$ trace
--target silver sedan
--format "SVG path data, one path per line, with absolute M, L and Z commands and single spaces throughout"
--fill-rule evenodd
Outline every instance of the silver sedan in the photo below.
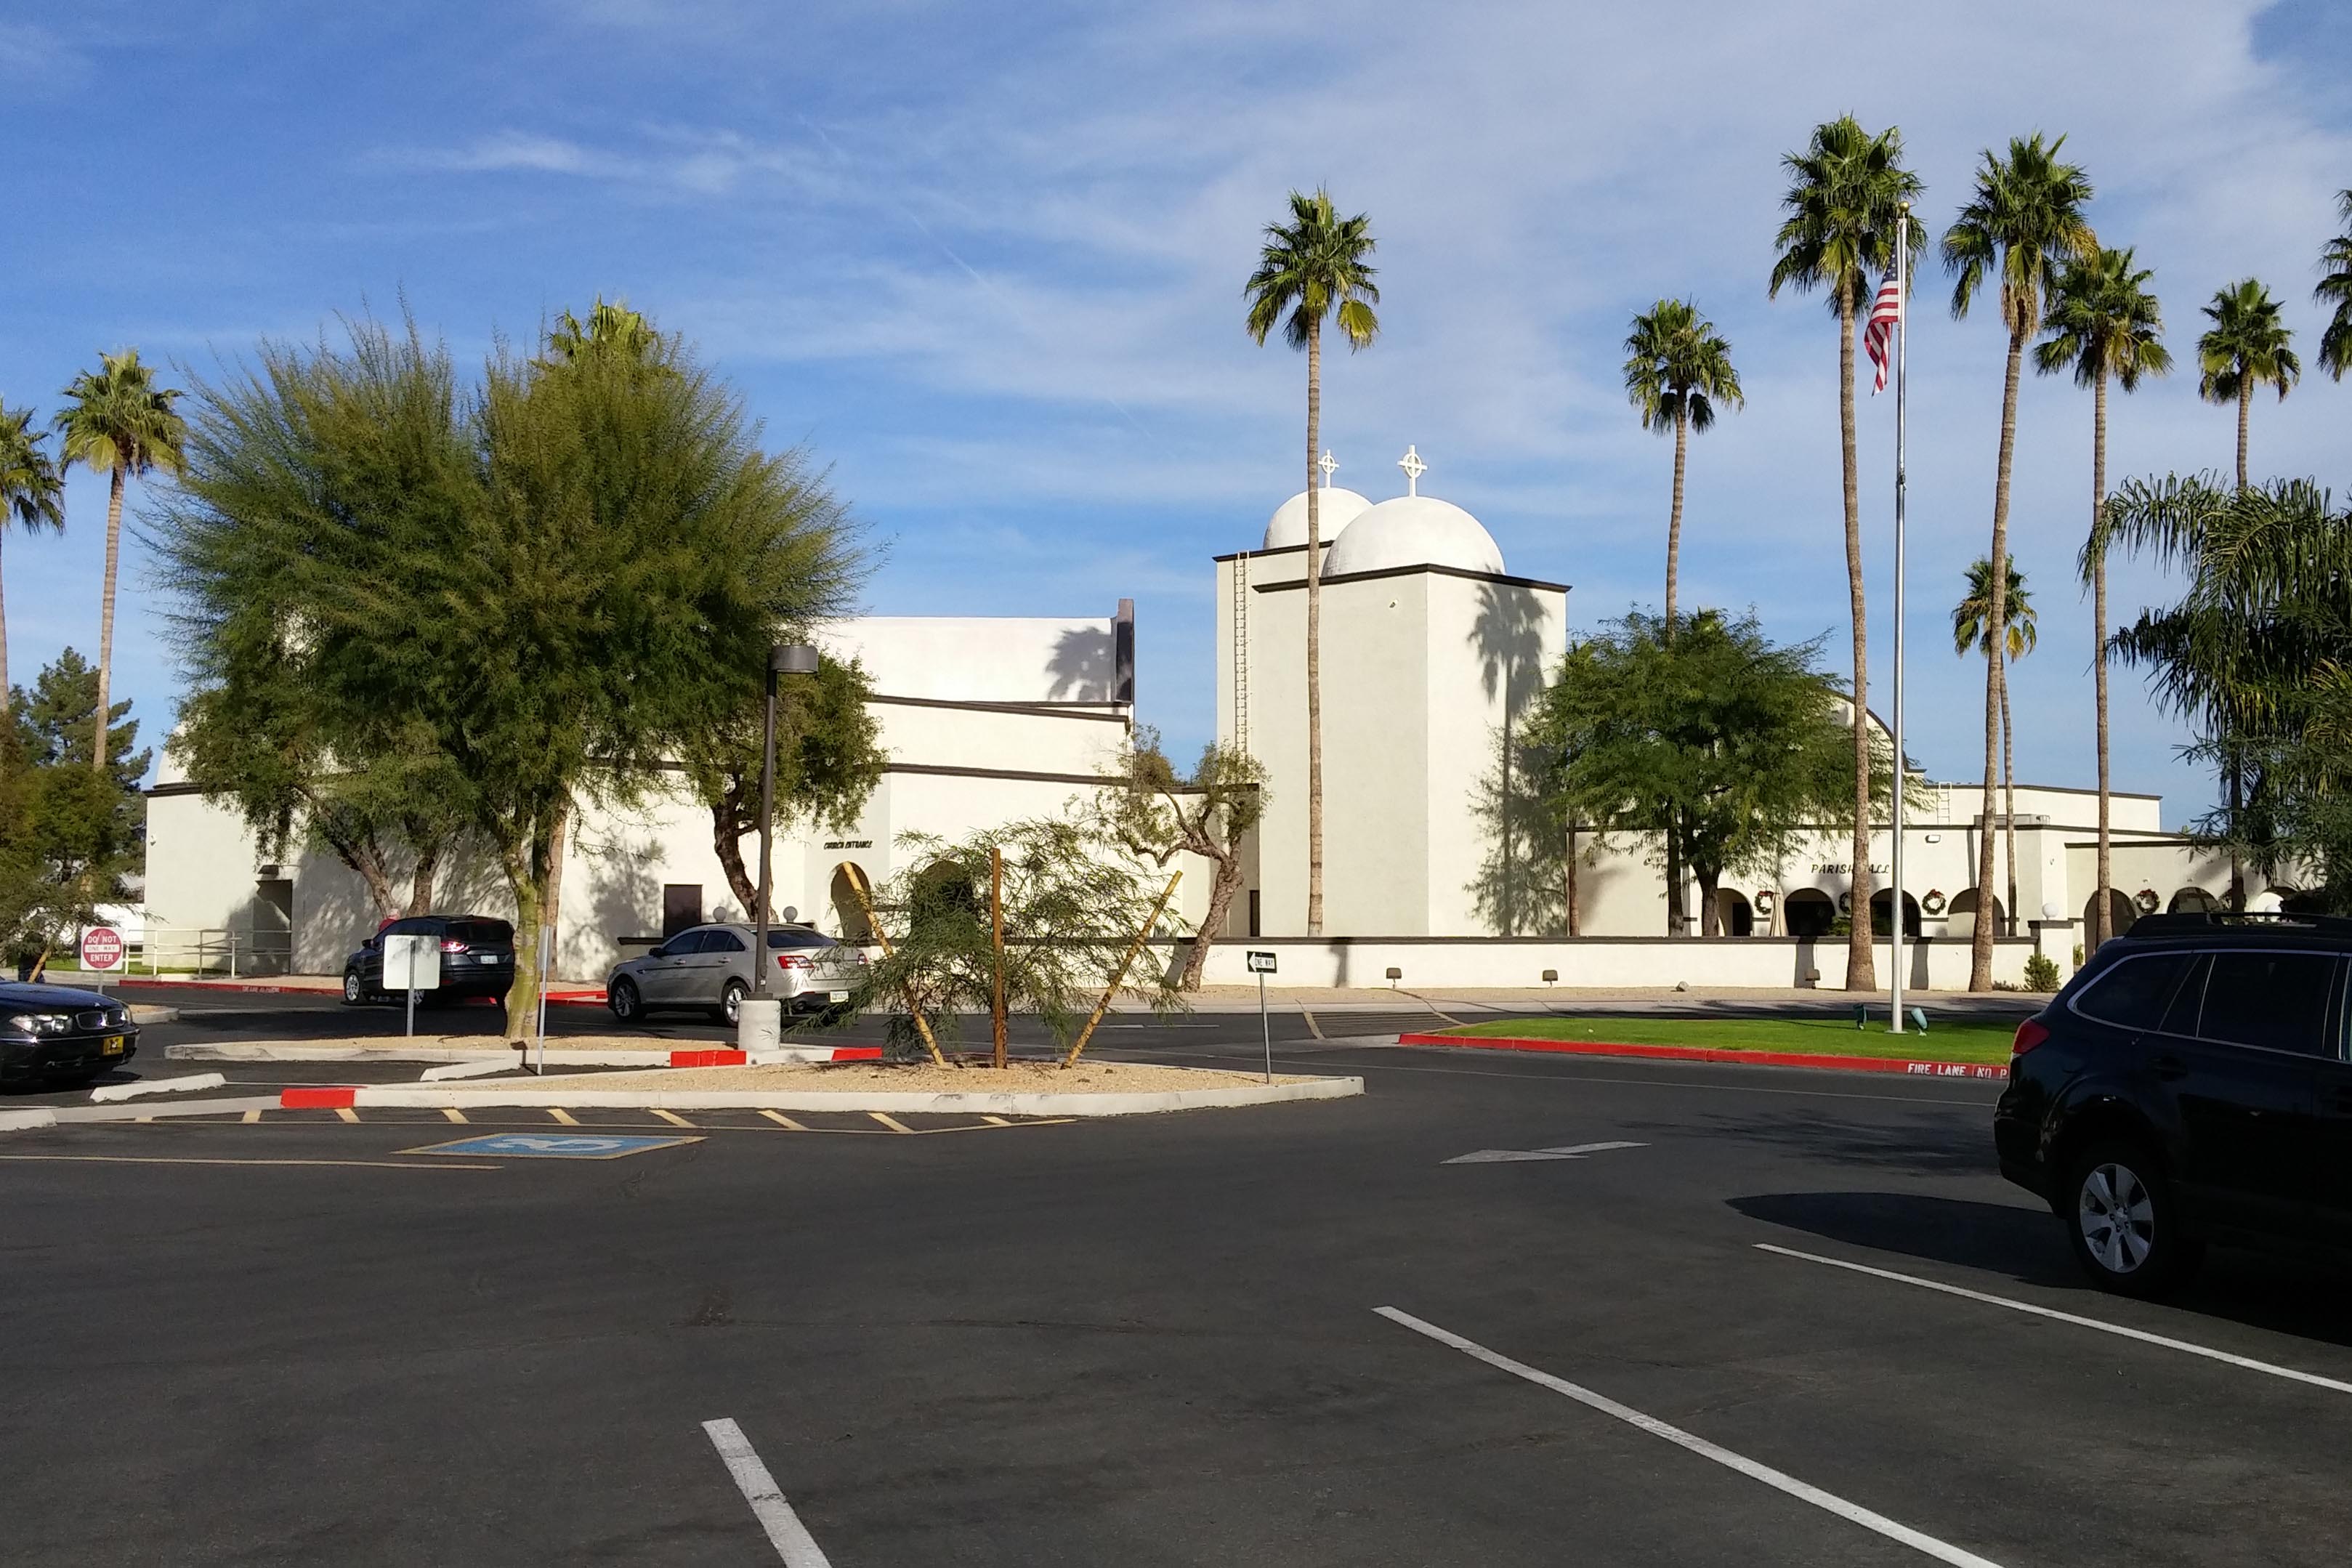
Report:
M 740 1002 L 752 992 L 754 929 L 746 923 L 702 925 L 677 933 L 649 953 L 616 965 L 605 983 L 608 1005 L 618 1021 L 635 1024 L 654 1010 L 688 1008 L 717 1012 L 731 1024 L 739 1018 Z M 805 925 L 777 925 L 767 932 L 772 965 L 767 991 L 790 1011 L 845 1001 L 863 975 L 866 961 L 864 953 Z

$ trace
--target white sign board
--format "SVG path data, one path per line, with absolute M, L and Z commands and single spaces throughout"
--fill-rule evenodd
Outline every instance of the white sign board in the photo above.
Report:
M 1276 954 L 1271 951 L 1248 950 L 1245 953 L 1247 972 L 1258 973 L 1272 973 L 1276 972 Z
M 383 989 L 388 993 L 436 990 L 441 985 L 439 938 L 427 933 L 395 933 L 383 937 Z
M 111 928 L 98 925 L 84 931 L 80 945 L 81 968 L 89 971 L 106 972 L 121 967 L 124 960 L 125 943 L 121 933 Z

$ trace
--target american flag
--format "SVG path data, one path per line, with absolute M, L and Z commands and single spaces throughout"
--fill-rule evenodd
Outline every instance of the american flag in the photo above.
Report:
M 1886 389 L 1890 372 L 1893 333 L 1902 321 L 1904 312 L 1903 288 L 1893 268 L 1888 270 L 1875 298 L 1865 324 L 1864 347 L 1875 368 L 1873 395 Z

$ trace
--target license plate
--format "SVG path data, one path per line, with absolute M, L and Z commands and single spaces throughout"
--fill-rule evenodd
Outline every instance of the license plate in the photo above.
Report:
M 126 1043 L 126 1037 L 119 1035 L 108 1037 L 103 1040 L 102 1054 L 110 1056 L 123 1054 Z
M 478 962 L 482 964 L 490 965 L 498 964 L 500 961 L 498 955 L 490 954 L 478 955 Z
M 846 990 L 834 990 L 827 993 L 828 1000 L 835 1002 L 841 1002 L 848 999 L 849 994 Z

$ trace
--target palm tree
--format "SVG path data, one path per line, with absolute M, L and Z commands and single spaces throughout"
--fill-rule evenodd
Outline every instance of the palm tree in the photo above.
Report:
M 548 347 L 557 361 L 575 363 L 594 354 L 610 353 L 633 363 L 643 363 L 658 352 L 661 338 L 643 314 L 628 308 L 624 300 L 606 302 L 598 294 L 585 322 L 566 308 L 548 334 Z
M 1380 327 L 1373 308 L 1381 299 L 1368 258 L 1375 247 L 1366 214 L 1340 219 L 1327 192 L 1319 187 L 1312 195 L 1291 192 L 1289 222 L 1266 226 L 1259 264 L 1245 285 L 1246 331 L 1261 345 L 1278 325 L 1292 346 L 1307 353 L 1307 655 L 1308 872 L 1307 934 L 1321 935 L 1323 918 L 1323 816 L 1319 673 L 1319 607 L 1321 546 L 1316 460 L 1319 448 L 1321 344 L 1324 320 L 1330 317 L 1353 351 L 1372 342 Z
M 52 457 L 42 447 L 47 433 L 33 431 L 31 409 L 9 410 L 0 405 L 0 533 L 4 533 L 11 521 L 28 531 L 63 531 L 62 477 Z M 6 714 L 10 695 L 6 659 L 5 596 L 0 595 L 0 715 Z
M 2008 521 L 2021 363 L 2025 347 L 2041 327 L 2043 303 L 2053 296 L 2062 266 L 2088 257 L 2097 247 L 2095 231 L 2082 214 L 2094 191 L 2080 166 L 2059 160 L 2065 137 L 2046 142 L 2038 132 L 2030 138 L 2011 138 L 2005 159 L 1987 149 L 1977 174 L 1974 194 L 1944 237 L 1941 254 L 1956 279 L 1951 309 L 1956 318 L 1965 317 L 1979 290 L 1996 281 L 2000 317 L 2009 332 L 1989 561 L 2009 562 Z M 1990 576 L 1985 633 L 1994 652 L 1988 660 L 1982 815 L 1977 880 L 1980 902 L 1992 879 L 1996 775 L 2005 678 L 2006 572 Z M 1992 926 L 1979 919 L 1973 936 L 1969 988 L 1981 992 L 1991 988 Z
M 2293 331 L 2283 323 L 2280 306 L 2257 279 L 2249 278 L 2219 290 L 2202 313 L 2214 324 L 2199 338 L 2200 394 L 2214 404 L 2236 403 L 2238 413 L 2236 477 L 2239 489 L 2248 486 L 2248 446 L 2252 394 L 2258 385 L 2273 385 L 2282 402 L 2300 374 L 2299 360 L 2289 346 Z
M 2338 192 L 2337 202 L 2339 218 L 2346 231 L 2324 245 L 2321 258 L 2323 277 L 2314 292 L 2318 302 L 2334 302 L 2333 315 L 2320 340 L 2319 363 L 2338 382 L 2352 365 L 2352 188 Z
M 1727 342 L 1689 300 L 1661 299 L 1647 313 L 1635 316 L 1625 346 L 1624 384 L 1645 429 L 1674 433 L 1675 444 L 1664 593 L 1664 636 L 1671 641 L 1676 615 L 1679 535 L 1683 511 L 1688 435 L 1712 427 L 1717 399 L 1736 408 L 1745 402 Z
M 79 463 L 110 476 L 97 682 L 94 765 L 102 771 L 107 765 L 111 647 L 123 499 L 127 478 L 158 468 L 175 474 L 181 467 L 184 424 L 173 406 L 181 393 L 156 387 L 152 372 L 132 348 L 121 354 L 102 354 L 100 370 L 78 374 L 63 394 L 68 403 L 53 421 L 62 437 L 63 467 Z
M 1853 395 L 1855 315 L 1878 274 L 1893 263 L 1905 206 L 1923 188 L 1917 177 L 1901 165 L 1902 136 L 1895 127 L 1873 137 L 1849 115 L 1816 127 L 1806 148 L 1782 159 L 1790 179 L 1769 291 L 1774 298 L 1785 285 L 1804 292 L 1822 289 L 1839 325 L 1840 400 L 1845 538 L 1853 648 L 1852 715 L 1854 755 L 1853 906 L 1861 911 L 1870 908 L 1871 750 L 1866 703 L 1866 628 Z M 1847 989 L 1876 990 L 1870 921 L 1857 918 L 1849 937 Z
M 2093 521 L 2079 563 L 2082 576 L 2093 591 L 2095 620 L 2095 678 L 2098 793 L 2095 905 L 2088 944 L 2094 952 L 2114 935 L 2110 905 L 2112 869 L 2106 577 L 2105 548 L 2106 396 L 2110 378 L 2127 393 L 2136 389 L 2141 377 L 2168 373 L 2172 358 L 2161 342 L 2162 325 L 2157 300 L 2147 287 L 2152 272 L 2134 268 L 2134 250 L 2101 248 L 2091 259 L 2067 266 L 2047 310 L 2046 334 L 2035 352 L 2036 369 L 2045 374 L 2073 369 L 2077 384 L 2094 389 Z
M 1956 653 L 1964 657 L 1974 648 L 1990 658 L 1994 649 L 1989 628 L 1991 570 L 1990 562 L 1980 558 L 1967 569 L 1967 591 L 1951 614 Z M 2013 730 L 2009 695 L 2004 679 L 2000 695 L 2001 760 L 2004 796 L 2008 934 L 2015 935 L 2017 900 L 2013 770 Z M 2038 645 L 2038 627 L 2022 577 L 2011 558 L 2006 573 L 2005 602 L 2009 611 L 2003 656 L 2011 664 Z

